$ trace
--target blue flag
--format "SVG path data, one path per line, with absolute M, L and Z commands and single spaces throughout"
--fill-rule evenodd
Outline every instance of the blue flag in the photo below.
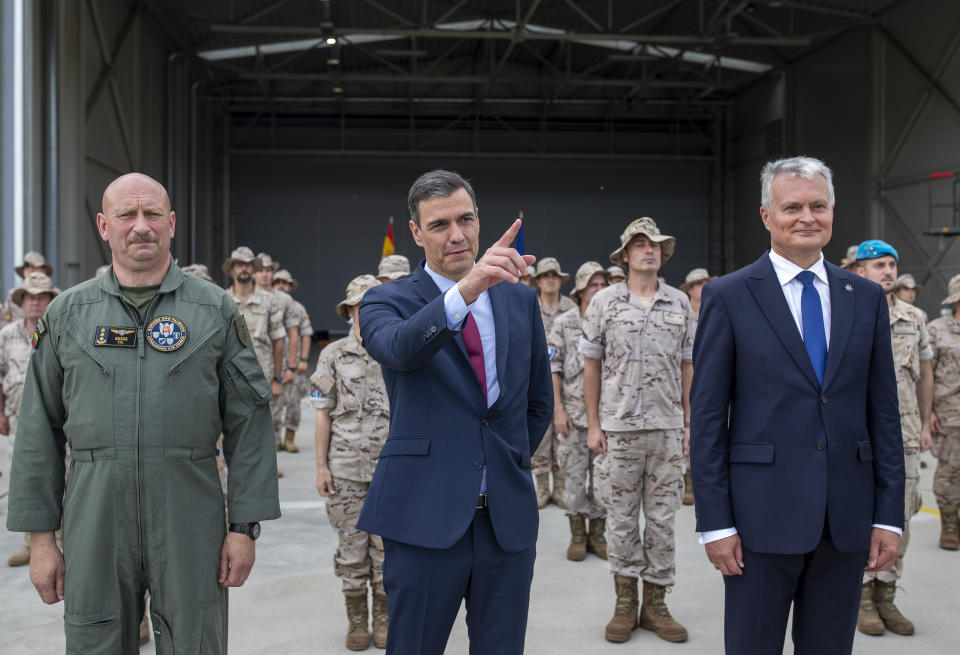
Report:
M 524 242 L 523 225 L 519 228 L 516 239 L 516 249 L 520 255 L 525 255 Z

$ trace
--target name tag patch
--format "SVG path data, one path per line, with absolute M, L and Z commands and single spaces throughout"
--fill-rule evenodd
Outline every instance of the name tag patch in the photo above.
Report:
M 673 325 L 683 325 L 685 321 L 684 320 L 684 316 L 682 313 L 670 312 L 663 312 L 663 319 L 665 323 Z
M 917 326 L 911 322 L 900 320 L 895 323 L 893 327 L 893 333 L 899 335 L 912 335 L 917 333 Z
M 132 327 L 122 327 L 98 326 L 96 329 L 94 345 L 100 347 L 124 347 L 135 348 L 137 341 L 137 330 Z

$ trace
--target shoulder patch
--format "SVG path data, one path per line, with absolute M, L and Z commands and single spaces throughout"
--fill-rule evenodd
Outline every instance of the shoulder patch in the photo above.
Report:
M 548 360 L 552 361 L 557 352 L 557 348 L 555 347 L 550 346 L 549 348 L 548 346 Z
M 238 313 L 234 321 L 236 331 L 238 339 L 243 345 L 245 347 L 250 347 L 250 337 L 246 322 L 242 314 Z

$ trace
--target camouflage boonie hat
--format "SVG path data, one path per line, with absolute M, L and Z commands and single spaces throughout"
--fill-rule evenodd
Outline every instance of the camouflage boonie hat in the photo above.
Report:
M 295 291 L 298 286 L 298 282 L 294 279 L 289 271 L 285 269 L 280 269 L 273 275 L 273 283 L 280 281 L 285 282 L 291 285 L 291 291 Z
M 12 301 L 18 306 L 22 306 L 22 302 L 23 298 L 27 293 L 35 295 L 46 293 L 51 294 L 51 299 L 59 295 L 54 287 L 50 278 L 46 274 L 38 272 L 30 272 L 25 279 L 22 286 L 14 290 L 11 295 Z
M 520 276 L 523 277 L 534 277 L 536 273 L 536 271 L 535 267 L 531 265 L 526 268 L 524 273 Z
M 538 261 L 533 276 L 538 277 L 547 273 L 551 272 L 555 273 L 561 277 L 564 283 L 569 280 L 570 275 L 562 271 L 558 260 L 553 257 L 547 257 Z
M 633 238 L 639 235 L 645 235 L 650 241 L 661 244 L 661 265 L 665 264 L 675 251 L 676 241 L 675 237 L 662 234 L 653 219 L 649 217 L 642 217 L 631 222 L 620 236 L 621 246 L 610 254 L 610 261 L 615 265 L 619 266 L 623 263 L 622 254 L 624 250 Z
M 235 263 L 249 263 L 257 266 L 258 262 L 251 249 L 245 246 L 241 246 L 233 250 L 229 258 L 224 261 L 222 265 L 222 271 L 225 273 L 229 273 L 231 266 Z
M 377 278 L 386 278 L 392 281 L 397 280 L 410 274 L 411 270 L 409 261 L 405 256 L 394 254 L 383 257 L 380 262 L 378 268 Z
M 909 289 L 913 289 L 919 292 L 923 290 L 923 285 L 916 282 L 915 277 L 911 274 L 905 274 L 898 277 L 893 287 L 894 291 L 901 288 Z
M 580 300 L 580 294 L 588 285 L 593 276 L 599 273 L 608 278 L 607 270 L 599 263 L 595 261 L 588 261 L 581 265 L 576 272 L 575 281 L 575 287 L 569 295 L 572 300 L 579 304 Z
M 53 270 L 51 266 L 46 263 L 44 255 L 35 251 L 29 251 L 24 256 L 23 263 L 14 269 L 18 276 L 23 277 L 24 266 L 38 267 L 43 269 L 44 273 L 48 276 L 52 275 Z
M 346 287 L 346 298 L 336 306 L 336 312 L 343 320 L 349 320 L 350 317 L 347 308 L 359 304 L 367 290 L 373 287 L 382 284 L 373 276 L 368 274 L 364 274 L 353 279 Z
M 627 276 L 623 269 L 619 266 L 609 266 L 606 270 L 609 278 L 619 277 L 626 279 Z
M 841 267 L 845 267 L 852 264 L 856 263 L 857 259 L 856 254 L 860 244 L 855 244 L 848 247 L 846 255 L 840 262 Z
M 943 305 L 960 302 L 960 274 L 956 274 L 949 280 L 948 289 L 949 295 L 940 303 Z
M 215 283 L 209 273 L 207 266 L 203 264 L 195 263 L 182 267 L 181 269 L 184 273 L 191 274 L 197 277 L 212 283 Z
M 714 276 L 710 276 L 708 272 L 705 268 L 697 268 L 690 271 L 687 275 L 683 284 L 680 285 L 679 289 L 684 292 L 686 291 L 701 281 L 709 281 L 717 278 Z
M 279 262 L 272 259 L 271 255 L 262 252 L 257 254 L 256 258 L 259 263 L 261 269 L 271 269 L 275 272 L 279 267 Z

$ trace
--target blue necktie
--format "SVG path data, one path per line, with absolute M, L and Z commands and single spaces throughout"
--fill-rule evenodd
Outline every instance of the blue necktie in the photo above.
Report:
M 804 344 L 809 356 L 817 378 L 822 387 L 827 357 L 827 344 L 821 303 L 819 294 L 813 284 L 814 274 L 809 271 L 802 271 L 795 277 L 804 285 L 801 296 L 801 319 Z

